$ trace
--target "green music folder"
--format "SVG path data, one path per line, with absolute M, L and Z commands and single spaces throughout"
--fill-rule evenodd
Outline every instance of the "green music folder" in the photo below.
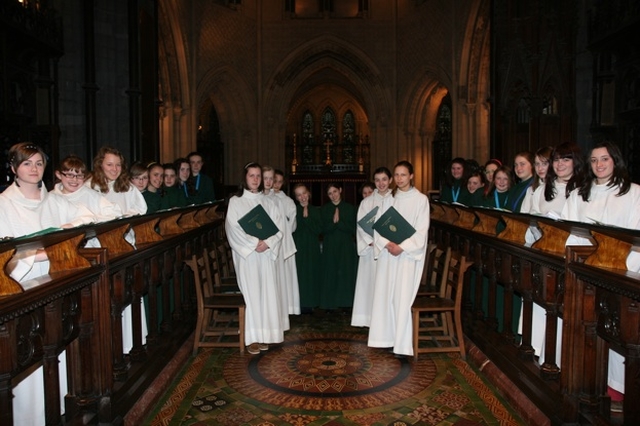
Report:
M 264 209 L 261 204 L 259 204 L 237 221 L 245 232 L 261 240 L 265 240 L 279 231 L 278 227 L 275 224 Z
M 358 225 L 368 234 L 372 237 L 374 232 L 373 229 L 373 225 L 375 222 L 375 217 L 379 208 L 380 207 L 376 206 L 361 219 L 358 221 Z
M 62 230 L 62 228 L 51 227 L 36 232 L 25 235 L 18 237 L 21 239 L 25 239 L 37 236 L 40 236 L 54 232 Z
M 416 232 L 412 225 L 393 207 L 390 207 L 385 213 L 381 215 L 379 219 L 373 224 L 373 228 L 383 237 L 397 244 L 401 243 L 405 240 L 410 237 Z

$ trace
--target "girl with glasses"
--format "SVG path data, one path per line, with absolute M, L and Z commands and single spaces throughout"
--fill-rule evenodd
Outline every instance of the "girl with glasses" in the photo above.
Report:
M 122 215 L 122 211 L 118 205 L 109 201 L 99 193 L 91 190 L 83 184 L 87 172 L 85 162 L 75 155 L 70 155 L 63 159 L 56 169 L 55 174 L 58 181 L 52 192 L 66 198 L 68 201 L 77 206 L 87 208 L 95 217 L 95 222 L 102 222 L 112 220 Z

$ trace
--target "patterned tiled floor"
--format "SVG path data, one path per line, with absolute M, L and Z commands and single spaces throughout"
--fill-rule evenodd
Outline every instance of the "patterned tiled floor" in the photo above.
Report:
M 144 424 L 151 425 L 223 425 L 228 426 L 251 425 L 340 426 L 394 425 L 522 425 L 522 421 L 477 371 L 455 354 L 423 355 L 417 363 L 410 359 L 397 359 L 388 351 L 366 347 L 367 329 L 349 327 L 349 314 L 333 314 L 291 316 L 291 330 L 287 332 L 284 343 L 258 355 L 240 355 L 236 349 L 201 350 L 182 371 Z

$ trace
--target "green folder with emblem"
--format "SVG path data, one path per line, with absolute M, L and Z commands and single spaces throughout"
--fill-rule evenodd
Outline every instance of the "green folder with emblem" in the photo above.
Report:
M 397 244 L 401 244 L 405 240 L 410 237 L 416 232 L 412 225 L 393 207 L 389 207 L 373 225 L 373 229 L 377 231 L 381 236 Z
M 373 228 L 373 224 L 375 223 L 375 217 L 379 207 L 375 206 L 371 211 L 358 221 L 358 225 L 368 234 L 372 237 L 374 232 Z
M 278 232 L 278 228 L 266 212 L 261 204 L 259 204 L 237 221 L 246 233 L 255 237 L 261 240 L 265 240 Z

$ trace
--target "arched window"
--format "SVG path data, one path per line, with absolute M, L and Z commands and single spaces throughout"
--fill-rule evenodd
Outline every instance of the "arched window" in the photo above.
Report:
M 441 179 L 444 174 L 445 167 L 452 158 L 452 112 L 451 97 L 449 93 L 442 99 L 436 120 L 436 133 L 432 147 L 432 161 L 431 166 L 432 176 L 432 189 L 439 189 Z
M 451 138 L 452 118 L 450 105 L 442 104 L 440 110 L 438 114 L 437 123 L 438 135 L 439 139 L 443 139 L 450 140 Z
M 342 126 L 342 142 L 346 144 L 351 144 L 355 143 L 355 136 L 356 132 L 355 125 L 355 121 L 353 113 L 349 110 L 343 115 Z
M 334 143 L 336 138 L 336 117 L 334 111 L 330 107 L 326 107 L 322 114 L 322 119 L 321 123 L 322 135 L 323 141 L 329 140 Z
M 314 120 L 313 116 L 310 111 L 306 111 L 303 115 L 302 126 L 302 139 L 303 143 L 308 144 L 313 144 L 314 132 Z

